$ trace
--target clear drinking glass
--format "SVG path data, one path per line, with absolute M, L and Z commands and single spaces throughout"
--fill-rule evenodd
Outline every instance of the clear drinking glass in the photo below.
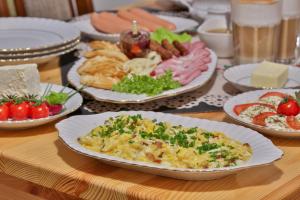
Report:
M 279 44 L 280 24 L 282 16 L 282 0 L 231 0 L 231 6 L 233 29 L 233 37 L 235 56 L 235 62 L 238 64 L 251 63 L 255 63 L 260 62 L 264 60 L 274 61 L 277 55 L 278 48 Z
M 282 11 L 282 15 L 283 15 L 280 28 L 280 38 L 279 49 L 277 57 L 277 61 L 282 63 L 289 64 L 295 59 L 295 52 L 297 40 L 297 36 L 299 32 L 300 24 L 300 0 L 283 0 Z

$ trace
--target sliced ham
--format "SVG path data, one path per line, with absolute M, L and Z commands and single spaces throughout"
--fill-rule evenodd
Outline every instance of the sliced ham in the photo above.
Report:
M 207 64 L 211 62 L 210 53 L 208 49 L 206 47 L 205 43 L 199 41 L 192 43 L 184 44 L 184 46 L 188 49 L 189 53 L 188 55 L 180 57 L 174 57 L 158 65 L 154 72 L 157 76 L 164 74 L 166 71 L 171 70 L 173 74 L 173 78 L 179 82 L 183 85 L 185 85 L 189 83 L 196 78 L 201 75 L 201 73 L 208 70 L 208 66 Z

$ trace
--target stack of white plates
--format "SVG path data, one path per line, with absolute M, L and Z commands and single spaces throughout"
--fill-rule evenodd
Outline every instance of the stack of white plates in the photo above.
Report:
M 19 17 L 10 17 L 8 18 L 0 18 L 0 65 L 27 63 L 44 63 L 56 56 L 62 55 L 76 49 L 80 39 L 80 31 L 75 27 L 70 24 L 61 21 L 41 18 Z

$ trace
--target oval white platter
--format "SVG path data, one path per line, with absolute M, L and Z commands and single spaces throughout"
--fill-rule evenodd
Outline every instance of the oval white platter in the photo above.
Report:
M 235 125 L 223 122 L 219 122 L 180 116 L 176 115 L 153 112 L 133 111 L 129 111 L 127 112 L 110 112 L 94 115 L 86 115 L 74 116 L 64 120 L 56 124 L 59 133 L 59 137 L 65 142 L 65 144 L 75 151 L 84 155 L 98 159 L 110 165 L 144 172 L 159 175 L 180 179 L 191 180 L 207 180 L 219 178 L 236 173 L 241 170 L 259 166 L 269 164 L 281 158 L 283 154 L 283 152 L 275 146 L 271 141 L 260 134 L 250 129 Z M 217 131 L 222 132 L 231 138 L 239 141 L 243 143 L 247 143 L 252 147 L 253 154 L 250 160 L 239 166 L 221 168 L 203 169 L 195 169 L 177 168 L 138 161 L 132 161 L 92 151 L 85 148 L 78 143 L 78 137 L 85 135 L 94 128 L 105 123 L 103 122 L 110 117 L 118 116 L 123 114 L 131 115 L 141 114 L 143 118 L 157 119 L 157 121 L 168 122 L 177 125 L 182 125 L 188 127 L 199 127 L 209 131 Z
M 79 16 L 75 21 L 69 22 L 78 28 L 82 33 L 89 37 L 93 39 L 102 40 L 106 40 L 110 41 L 115 42 L 119 41 L 119 38 L 120 34 L 109 34 L 97 31 L 91 24 L 89 15 Z M 169 21 L 175 24 L 177 28 L 174 32 L 178 33 L 196 28 L 199 24 L 197 21 L 190 19 L 179 17 L 170 16 L 162 15 L 156 15 L 161 18 Z
M 257 66 L 259 64 L 243 64 L 245 65 L 240 65 L 232 67 L 231 67 L 224 72 L 224 78 L 236 88 L 241 91 L 245 91 L 256 90 L 264 89 L 266 88 L 262 88 L 251 86 L 251 74 Z M 288 80 L 284 87 L 282 88 L 293 88 L 300 87 L 300 69 L 299 67 L 289 66 L 289 69 Z M 267 89 L 271 89 L 273 88 L 269 88 Z
M 296 138 L 300 138 L 300 131 L 289 129 L 281 130 L 283 129 L 275 129 L 273 128 L 256 125 L 252 123 L 248 122 L 244 120 L 234 113 L 233 109 L 235 105 L 253 102 L 258 101 L 259 97 L 266 93 L 270 91 L 276 91 L 293 95 L 296 91 L 300 91 L 299 90 L 293 89 L 276 89 L 274 90 L 262 90 L 252 91 L 240 94 L 231 98 L 225 103 L 223 108 L 226 114 L 235 121 L 243 125 L 258 131 L 267 135 L 274 136 Z
M 38 126 L 49 123 L 62 117 L 78 109 L 81 105 L 83 101 L 83 100 L 82 96 L 78 93 L 72 97 L 65 103 L 64 108 L 62 112 L 56 115 L 38 119 L 32 119 L 17 121 L 7 120 L 9 121 L 0 121 L 0 129 L 23 129 L 30 128 Z M 64 86 L 53 84 L 52 84 L 51 91 L 55 91 L 57 92 L 61 91 L 64 87 Z M 46 83 L 41 83 L 41 92 L 42 94 L 45 90 L 48 84 Z M 68 93 L 70 92 L 74 92 L 76 91 L 70 88 L 66 87 L 65 86 L 64 92 Z
M 185 93 L 199 88 L 209 81 L 213 74 L 216 68 L 217 61 L 217 57 L 215 53 L 210 50 L 211 54 L 211 61 L 208 65 L 208 70 L 193 80 L 193 81 L 186 85 L 176 89 L 166 91 L 158 95 L 154 96 L 141 95 L 117 92 L 109 90 L 99 89 L 91 87 L 87 87 L 82 90 L 87 93 L 97 100 L 102 101 L 121 104 L 124 103 L 143 103 L 163 98 L 170 97 Z M 69 82 L 76 88 L 78 89 L 82 87 L 79 74 L 77 73 L 77 69 L 81 66 L 86 59 L 82 58 L 77 61 L 68 73 L 67 77 Z
M 10 17 L 8 18 L 0 18 L 0 52 L 12 52 L 33 51 L 48 48 L 56 47 L 67 44 L 79 38 L 80 36 L 80 31 L 75 27 L 67 23 L 58 20 L 46 19 L 42 18 L 22 17 Z

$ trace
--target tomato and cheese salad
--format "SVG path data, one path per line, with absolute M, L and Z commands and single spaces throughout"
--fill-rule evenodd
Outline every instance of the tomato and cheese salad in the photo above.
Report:
M 79 143 L 86 148 L 94 151 L 118 157 L 129 160 L 139 161 L 179 168 L 189 168 L 196 169 L 217 168 L 235 166 L 242 164 L 251 158 L 252 152 L 251 148 L 248 143 L 243 144 L 228 137 L 222 133 L 218 132 L 212 132 L 201 129 L 197 127 L 189 128 L 181 126 L 175 126 L 166 122 L 159 122 L 155 120 L 144 118 L 140 115 L 121 115 L 114 118 L 107 119 L 104 124 L 97 127 L 92 130 L 86 135 L 78 138 Z
M 295 130 L 300 130 L 300 92 L 297 92 L 293 95 L 291 95 L 279 92 L 268 92 L 263 95 L 255 102 L 248 103 L 244 104 L 235 105 L 234 110 L 235 114 L 239 116 L 243 121 L 266 127 L 277 129 L 281 129 L 286 130 L 284 129 Z

